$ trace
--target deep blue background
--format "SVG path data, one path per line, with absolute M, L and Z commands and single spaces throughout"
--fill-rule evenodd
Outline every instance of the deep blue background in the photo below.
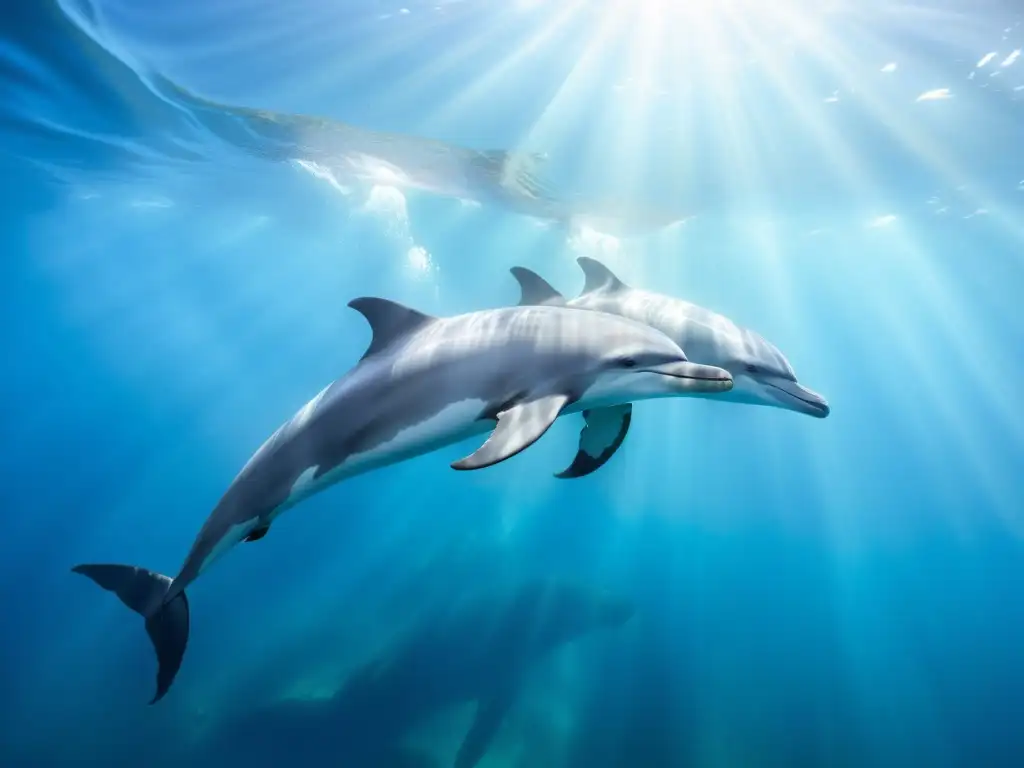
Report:
M 596 3 L 571 15 L 572 4 L 410 3 L 406 15 L 386 3 L 104 2 L 85 14 L 99 45 L 55 4 L 4 1 L 0 35 L 0 282 L 3 331 L 0 577 L 0 764 L 16 766 L 201 764 L 221 721 L 259 703 L 323 695 L 401 630 L 407 617 L 473 587 L 559 573 L 632 595 L 640 609 L 629 626 L 571 649 L 537 673 L 484 765 L 585 766 L 1024 765 L 1020 717 L 1024 700 L 1024 520 L 1022 244 L 1024 61 L 988 76 L 1024 38 L 1018 21 L 997 3 L 970 3 L 910 17 L 881 2 L 826 16 L 791 3 L 718 23 L 715 42 L 667 3 Z M 583 284 L 574 256 L 601 257 L 629 283 L 692 299 L 761 332 L 784 350 L 804 382 L 829 397 L 834 414 L 823 422 L 773 410 L 680 400 L 638 404 L 626 446 L 601 472 L 575 483 L 552 479 L 574 452 L 576 422 L 568 419 L 522 456 L 482 473 L 451 473 L 446 464 L 473 449 L 465 444 L 348 482 L 295 509 L 260 544 L 239 548 L 191 590 L 194 630 L 182 672 L 166 701 L 147 709 L 154 664 L 138 618 L 68 570 L 76 562 L 132 562 L 172 574 L 221 491 L 270 431 L 359 358 L 370 334 L 348 299 L 379 294 L 443 315 L 515 302 L 510 265 L 528 265 L 570 294 Z M 157 97 L 138 75 L 149 67 L 207 97 L 260 108 L 316 114 L 375 129 L 415 133 L 479 148 L 546 149 L 560 184 L 698 213 L 685 227 L 635 240 L 573 239 L 502 210 L 410 195 L 407 215 L 365 212 L 295 166 L 258 161 L 213 140 L 192 117 Z M 425 736 L 446 765 L 465 719 Z M 953 99 L 916 103 L 918 93 L 943 86 Z M 656 84 L 639 96 L 625 80 L 645 74 Z M 407 258 L 413 245 L 430 253 L 426 271 Z M 306 748 L 294 764 L 335 764 Z M 989 49 L 1002 52 L 987 69 L 974 66 Z

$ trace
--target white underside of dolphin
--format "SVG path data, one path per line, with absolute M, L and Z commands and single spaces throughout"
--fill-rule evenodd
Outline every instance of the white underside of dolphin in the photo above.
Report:
M 488 467 L 512 457 L 540 438 L 560 415 L 584 410 L 588 421 L 582 440 L 606 442 L 607 421 L 621 422 L 621 409 L 633 400 L 728 392 L 733 378 L 721 368 L 691 363 L 676 343 L 658 330 L 619 316 L 560 307 L 513 307 L 444 318 L 432 317 L 382 298 L 361 298 L 350 303 L 370 324 L 373 338 L 361 361 L 340 379 L 324 389 L 269 438 L 240 471 L 202 527 L 176 578 L 130 566 L 106 564 L 79 565 L 73 569 L 118 595 L 128 607 L 143 616 L 158 658 L 156 702 L 167 692 L 181 664 L 189 632 L 189 611 L 184 589 L 237 542 L 260 540 L 280 513 L 343 479 L 420 455 L 479 433 L 491 432 L 481 447 L 451 466 L 462 471 Z M 584 475 L 596 467 L 575 462 L 562 476 Z

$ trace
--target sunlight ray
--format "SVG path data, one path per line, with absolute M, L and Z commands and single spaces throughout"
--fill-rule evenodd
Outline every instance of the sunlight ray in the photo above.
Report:
M 601 17 L 598 28 L 564 80 L 550 100 L 542 109 L 520 142 L 519 148 L 534 147 L 550 147 L 552 152 L 557 151 L 557 143 L 564 140 L 572 125 L 581 119 L 580 101 L 587 88 L 595 85 L 594 70 L 613 41 L 617 31 L 614 18 L 609 15 Z M 595 141 L 593 131 L 587 130 L 583 141 L 589 145 Z M 600 157 L 602 153 L 587 151 L 588 157 Z M 592 120 L 586 120 L 587 124 L 592 124 Z
M 797 116 L 801 127 L 820 149 L 821 160 L 836 169 L 849 188 L 855 191 L 860 205 L 873 205 L 878 196 L 880 181 L 869 174 L 842 137 L 840 131 L 825 120 L 819 106 L 818 111 L 812 110 L 810 95 L 812 91 L 801 71 L 782 62 L 767 49 L 757 33 L 745 19 L 733 14 L 730 19 L 742 39 L 755 54 L 768 75 L 772 84 Z
M 731 180 L 730 187 L 738 190 L 744 203 L 743 210 L 750 211 L 749 204 L 753 202 L 755 211 L 762 211 L 762 203 L 771 197 L 771 191 L 763 171 L 764 164 L 754 147 L 755 137 L 744 132 L 744 126 L 756 125 L 753 114 L 747 107 L 740 88 L 731 86 L 732 69 L 726 65 L 714 66 L 715 52 L 727 49 L 726 28 L 735 35 L 737 30 L 755 54 L 760 50 L 752 44 L 749 28 L 735 16 L 733 10 L 727 6 L 718 23 L 710 23 L 704 26 L 698 39 L 698 59 L 704 62 L 716 114 L 712 118 L 722 129 L 719 140 L 731 166 L 722 176 Z M 782 238 L 775 221 L 780 212 L 774 211 L 767 216 L 759 213 L 750 218 L 744 216 L 744 228 L 748 231 L 768 276 L 767 294 L 786 315 L 785 322 L 791 328 L 799 328 L 799 319 L 795 313 L 796 303 L 793 296 L 791 270 L 782 254 Z M 781 90 L 786 80 L 780 77 L 775 85 Z M 760 142 L 760 149 L 765 150 L 765 142 Z
M 562 7 L 559 12 L 526 41 L 517 46 L 515 51 L 475 77 L 471 83 L 457 94 L 438 107 L 438 111 L 429 117 L 433 121 L 452 120 L 474 109 L 478 109 L 482 98 L 493 95 L 495 84 L 534 54 L 564 27 L 573 23 L 583 7 L 582 0 L 574 0 Z
M 393 62 L 406 60 L 410 52 L 430 50 L 440 41 L 457 37 L 459 18 L 440 14 L 422 15 L 413 21 L 391 25 L 386 36 L 379 33 L 387 24 L 376 18 L 366 18 L 354 24 L 340 8 L 338 18 L 314 16 L 306 19 L 304 27 L 296 28 L 294 19 L 270 27 L 281 41 L 253 40 L 233 44 L 240 49 L 246 46 L 261 48 L 272 46 L 281 51 L 275 59 L 275 73 L 281 71 L 279 87 L 274 91 L 288 94 L 290 103 L 344 104 L 348 101 L 341 96 L 366 82 L 374 82 L 376 73 Z M 482 30 L 480 35 L 464 40 L 455 46 L 445 45 L 446 54 L 436 58 L 426 69 L 433 73 L 478 51 L 497 26 L 496 22 Z M 325 61 L 333 62 L 314 76 L 298 67 L 284 65 L 292 58 L 306 58 L 308 49 L 323 49 Z M 375 98 L 381 102 L 391 100 L 406 87 L 414 88 L 418 80 L 416 69 L 397 80 L 385 83 L 385 87 L 378 89 Z M 353 50 L 347 46 L 342 57 L 336 51 L 339 27 L 346 29 L 349 39 L 372 41 Z M 351 121 L 351 116 L 332 108 L 323 111 L 324 116 Z M 253 108 L 284 109 L 283 104 L 245 104 Z
M 808 34 L 809 45 L 821 64 L 856 90 L 860 101 L 874 119 L 886 125 L 907 152 L 923 160 L 944 177 L 951 186 L 958 186 L 970 179 L 975 207 L 984 207 L 999 198 L 993 189 L 971 174 L 925 132 L 914 128 L 905 117 L 886 108 L 866 82 L 856 74 L 857 68 L 844 46 L 827 45 L 825 41 L 816 41 L 813 35 Z M 788 20 L 797 28 L 808 32 L 806 25 L 795 15 Z M 1012 226 L 1002 215 L 997 217 Z
M 642 199 L 645 173 L 644 160 L 651 155 L 643 150 L 651 144 L 650 133 L 654 126 L 657 95 L 655 89 L 662 85 L 655 79 L 661 75 L 660 66 L 663 53 L 663 30 L 667 20 L 659 3 L 647 3 L 635 8 L 620 7 L 617 11 L 609 10 L 608 14 L 619 34 L 629 37 L 623 72 L 635 87 L 619 95 L 623 103 L 615 110 L 607 109 L 601 125 L 594 130 L 595 134 L 615 134 L 616 141 L 600 153 L 601 163 L 622 171 L 615 174 L 624 194 Z M 610 130 L 605 127 L 606 123 L 615 127 Z
M 702 26 L 698 39 L 696 57 L 703 65 L 702 69 L 706 74 L 706 81 L 713 101 L 710 105 L 716 112 L 708 117 L 717 125 L 721 125 L 722 131 L 716 135 L 730 164 L 722 175 L 730 181 L 730 187 L 737 188 L 745 207 L 750 203 L 760 204 L 760 200 L 754 200 L 766 192 L 762 161 L 753 146 L 753 138 L 744 132 L 744 128 L 752 126 L 751 113 L 746 107 L 741 89 L 733 86 L 739 78 L 733 79 L 735 71 L 728 63 L 728 59 L 715 59 L 726 46 L 725 34 L 721 24 L 709 23 Z M 743 35 L 747 32 L 745 25 L 735 24 L 735 28 Z M 737 22 L 734 16 L 727 21 Z M 730 9 L 726 7 L 723 12 L 729 13 Z
M 944 329 L 946 341 L 957 351 L 950 359 L 965 362 L 957 367 L 957 375 L 969 379 L 973 389 L 984 392 L 991 402 L 997 403 L 1003 419 L 1015 424 L 1014 431 L 1019 433 L 1024 427 L 1019 418 L 1011 397 L 986 367 L 972 368 L 968 361 L 977 360 L 1000 359 L 1003 355 L 999 349 L 984 350 L 984 341 L 980 334 L 967 331 L 970 326 L 953 296 L 942 284 L 928 257 L 909 235 L 899 228 L 894 244 L 897 258 L 891 259 L 889 268 L 899 275 L 900 284 L 917 286 L 918 309 L 927 309 L 936 316 L 932 327 Z M 1009 489 L 1003 488 L 976 429 L 964 421 L 960 407 L 943 392 L 943 380 L 935 374 L 919 381 L 922 394 L 928 397 L 928 411 L 941 415 L 946 427 L 957 434 L 965 459 L 989 491 L 990 503 L 1004 511 L 1000 500 L 1009 498 Z M 901 331 L 904 323 L 894 309 L 880 302 L 875 310 L 886 316 L 886 327 L 899 339 L 907 360 L 921 373 L 930 369 L 929 355 L 914 338 Z M 1018 513 L 1011 517 L 1004 516 L 1004 522 L 1023 535 L 1022 521 Z M 922 441 L 927 441 L 928 425 L 919 426 Z

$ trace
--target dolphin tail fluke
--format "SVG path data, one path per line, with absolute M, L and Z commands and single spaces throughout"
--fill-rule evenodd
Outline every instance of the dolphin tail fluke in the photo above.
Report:
M 188 602 L 184 591 L 177 594 L 168 602 L 164 601 L 172 582 L 169 577 L 134 566 L 107 564 L 84 564 L 73 567 L 72 571 L 88 577 L 102 588 L 115 593 L 125 605 L 145 618 L 145 626 L 157 656 L 158 666 L 156 693 L 150 704 L 156 703 L 166 694 L 180 667 L 187 645 L 190 623 Z

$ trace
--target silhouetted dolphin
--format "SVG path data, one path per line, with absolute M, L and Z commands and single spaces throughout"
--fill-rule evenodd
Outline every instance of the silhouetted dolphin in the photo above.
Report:
M 479 450 L 451 465 L 462 470 L 485 468 L 515 455 L 540 438 L 559 415 L 585 410 L 594 413 L 632 400 L 728 391 L 733 381 L 723 369 L 690 363 L 673 340 L 651 327 L 618 316 L 557 307 L 511 307 L 439 319 L 382 298 L 358 298 L 349 303 L 371 324 L 372 340 L 360 363 L 323 390 L 271 436 L 240 471 L 202 527 L 175 580 L 138 567 L 106 564 L 80 565 L 73 568 L 119 596 L 126 605 L 143 616 L 159 662 L 155 702 L 165 694 L 180 666 L 189 634 L 189 611 L 184 589 L 214 561 L 239 542 L 260 540 L 280 513 L 342 479 L 407 459 L 493 429 Z
M 546 155 L 538 153 L 520 153 L 503 149 L 477 150 L 419 136 L 372 130 L 331 119 L 308 115 L 275 112 L 216 102 L 199 96 L 159 74 L 150 71 L 146 79 L 159 95 L 181 108 L 217 137 L 253 156 L 276 161 L 310 161 L 329 171 L 333 179 L 343 186 L 381 184 L 482 203 L 500 204 L 524 211 L 556 202 L 537 173 Z
M 672 338 L 692 360 L 729 370 L 734 380 L 734 388 L 718 397 L 724 401 L 772 406 L 823 418 L 829 415 L 830 409 L 824 397 L 799 384 L 792 367 L 781 351 L 755 332 L 738 326 L 727 317 L 680 299 L 629 287 L 597 260 L 581 256 L 577 260 L 586 275 L 582 295 L 568 301 L 539 275 L 523 267 L 513 267 L 511 271 L 521 287 L 520 305 L 543 305 L 566 306 L 615 314 L 648 324 Z M 576 460 L 558 477 L 578 477 L 592 472 L 607 462 L 625 438 L 631 419 L 631 405 L 627 404 L 584 414 L 586 422 Z
M 575 584 L 543 579 L 520 586 L 511 595 L 482 597 L 442 615 L 431 614 L 416 631 L 385 656 L 368 664 L 352 675 L 335 699 L 344 724 L 363 734 L 371 732 L 383 743 L 392 743 L 425 717 L 468 700 L 477 702 L 475 718 L 458 751 L 454 768 L 473 768 L 487 750 L 530 667 L 559 646 L 601 628 L 621 626 L 634 614 L 634 606 L 623 597 L 594 592 Z
M 499 149 L 477 150 L 426 137 L 372 130 L 328 118 L 263 110 L 217 102 L 199 96 L 154 71 L 146 73 L 146 80 L 157 94 L 184 111 L 214 136 L 254 157 L 280 162 L 295 161 L 316 175 L 330 179 L 345 190 L 379 184 L 502 207 L 519 214 L 563 226 L 572 232 L 586 226 L 610 235 L 629 236 L 666 228 L 685 219 L 685 215 L 645 205 L 580 199 L 554 193 L 552 183 L 541 174 L 547 154 Z
M 446 709 L 467 702 L 477 702 L 474 719 L 458 750 L 454 768 L 473 768 L 487 750 L 531 667 L 556 648 L 599 629 L 622 626 L 634 614 L 634 607 L 625 597 L 592 591 L 577 584 L 555 580 L 535 580 L 511 590 L 485 594 L 451 607 L 447 612 L 431 612 L 409 635 L 386 653 L 355 671 L 332 701 L 340 736 L 363 743 L 361 758 L 370 762 L 375 754 L 391 754 L 403 736 L 422 721 Z

